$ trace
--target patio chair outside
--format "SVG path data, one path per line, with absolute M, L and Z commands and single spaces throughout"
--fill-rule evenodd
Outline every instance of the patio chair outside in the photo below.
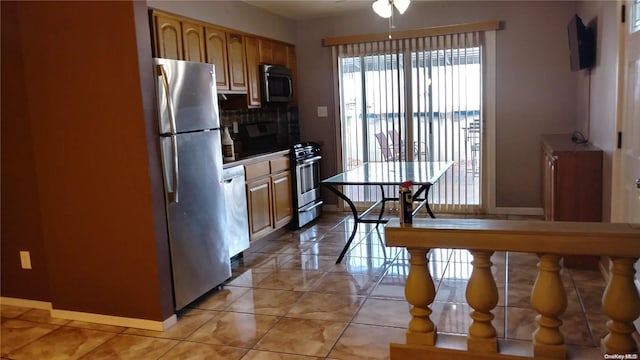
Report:
M 397 154 L 392 143 L 390 147 L 387 134 L 380 132 L 382 133 L 376 133 L 375 136 L 380 146 L 381 153 L 384 161 L 395 161 L 397 160 L 395 155 Z

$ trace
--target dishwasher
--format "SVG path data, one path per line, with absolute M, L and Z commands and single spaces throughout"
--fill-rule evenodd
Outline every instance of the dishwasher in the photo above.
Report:
M 245 177 L 244 166 L 240 165 L 223 169 L 223 174 L 224 196 L 226 206 L 227 226 L 227 230 L 225 233 L 225 239 L 229 247 L 230 257 L 233 258 L 249 247 L 249 234 L 248 215 L 245 188 Z

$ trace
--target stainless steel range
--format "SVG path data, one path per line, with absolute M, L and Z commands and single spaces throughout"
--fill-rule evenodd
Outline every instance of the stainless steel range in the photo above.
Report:
M 323 202 L 320 198 L 320 162 L 322 158 L 320 154 L 320 148 L 318 144 L 309 142 L 310 143 L 301 143 L 293 145 L 291 152 L 292 174 L 292 186 L 294 217 L 291 223 L 292 229 L 299 229 L 320 216 Z

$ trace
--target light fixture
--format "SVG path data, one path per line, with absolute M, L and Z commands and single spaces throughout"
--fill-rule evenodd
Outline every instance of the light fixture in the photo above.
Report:
M 409 6 L 410 2 L 410 0 L 394 0 L 393 3 L 396 8 L 401 15 L 406 11 Z
M 393 13 L 393 6 L 397 9 L 400 14 L 403 14 L 407 9 L 410 3 L 410 0 L 376 0 L 372 5 L 374 12 L 383 18 L 387 18 L 392 17 Z

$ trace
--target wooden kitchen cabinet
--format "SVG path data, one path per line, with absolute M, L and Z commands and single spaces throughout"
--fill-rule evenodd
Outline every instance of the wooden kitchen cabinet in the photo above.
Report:
M 284 43 L 274 42 L 273 47 L 273 64 L 285 66 L 287 65 L 287 47 Z
M 270 177 L 273 185 L 273 196 L 274 226 L 278 228 L 289 223 L 292 218 L 291 177 L 288 171 L 287 171 Z
M 216 65 L 215 66 L 217 90 L 230 89 L 229 83 L 227 57 L 227 40 L 226 33 L 224 30 L 207 26 L 204 30 L 205 36 L 206 62 Z
M 248 86 L 247 102 L 249 107 L 260 107 L 261 105 L 259 69 L 259 65 L 260 61 L 259 56 L 259 52 L 258 39 L 254 37 L 245 37 L 245 49 L 247 70 Z
M 292 218 L 291 178 L 290 172 L 289 157 L 287 156 L 283 156 L 281 157 L 270 160 L 270 165 L 271 181 L 273 185 L 273 204 L 274 226 L 276 228 L 282 227 L 290 222 Z
M 241 91 L 246 92 L 248 87 L 246 67 L 245 66 L 245 55 L 244 36 L 232 33 L 227 33 L 227 49 L 229 65 L 230 91 Z
M 297 106 L 297 70 L 295 46 L 229 29 L 224 28 L 156 10 L 150 10 L 151 15 L 154 56 L 165 58 L 211 63 L 215 65 L 217 89 L 219 93 L 247 94 L 246 106 L 250 108 L 257 108 L 262 107 L 259 64 L 274 64 L 288 67 L 292 70 L 293 94 L 289 106 Z
M 259 39 L 258 43 L 259 53 L 259 63 L 268 64 L 273 64 L 273 42 L 267 39 Z
M 246 183 L 247 185 L 247 200 L 250 231 L 250 239 L 254 240 L 263 236 L 271 232 L 274 227 L 273 218 L 271 211 L 271 204 L 273 196 L 271 189 L 271 179 L 268 177 Z
M 203 24 L 193 22 L 181 21 L 182 33 L 183 54 L 184 54 L 183 60 L 198 62 L 205 62 L 205 53 L 204 30 Z
M 245 165 L 248 210 L 250 237 L 252 241 L 261 238 L 270 233 L 285 226 L 291 221 L 292 217 L 291 180 L 288 155 L 284 155 L 254 163 Z
M 202 23 L 187 21 L 178 17 L 155 11 L 152 14 L 154 32 L 154 44 L 155 56 L 165 58 L 201 62 L 205 62 L 205 53 L 204 30 Z
M 260 63 L 287 66 L 287 45 L 283 43 L 278 42 L 267 39 L 259 39 L 259 45 Z
M 155 42 L 154 43 L 155 56 L 163 58 L 174 59 L 178 60 L 183 59 L 183 51 L 182 36 L 181 23 L 179 19 L 160 13 L 154 12 L 152 16 L 153 29 Z
M 543 135 L 542 140 L 542 187 L 541 191 L 545 220 L 552 221 L 583 221 L 598 222 L 602 221 L 602 205 L 603 151 L 590 144 L 576 144 L 572 142 L 570 134 L 560 134 L 558 135 Z M 598 257 L 588 257 L 566 256 L 564 260 L 564 265 L 570 267 L 580 267 L 597 268 Z
M 221 92 L 241 92 L 243 93 L 247 91 L 247 77 L 245 65 L 245 55 L 244 36 L 242 35 L 228 32 L 223 29 L 208 26 L 205 27 L 206 49 L 206 62 L 214 64 L 216 69 L 216 77 L 217 89 Z

